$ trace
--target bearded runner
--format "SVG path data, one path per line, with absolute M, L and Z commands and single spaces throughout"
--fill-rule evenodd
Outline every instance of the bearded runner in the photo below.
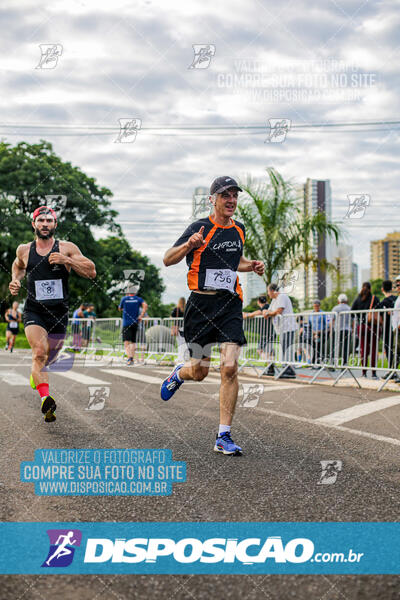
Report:
M 12 295 L 16 295 L 20 292 L 22 279 L 27 275 L 27 296 L 23 317 L 26 336 L 32 350 L 32 359 L 31 386 L 38 391 L 41 399 L 41 410 L 47 423 L 55 421 L 56 402 L 49 392 L 49 381 L 46 366 L 54 361 L 64 341 L 68 322 L 68 280 L 71 269 L 85 278 L 94 278 L 96 274 L 94 263 L 83 255 L 77 246 L 71 242 L 54 239 L 54 235 L 57 225 L 57 216 L 54 210 L 45 206 L 41 206 L 33 212 L 32 223 L 36 240 L 18 246 L 12 268 L 12 279 L 8 287 Z

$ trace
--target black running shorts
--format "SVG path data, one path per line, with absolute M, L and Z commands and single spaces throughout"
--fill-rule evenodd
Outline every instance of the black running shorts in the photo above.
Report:
M 134 323 L 132 324 L 127 326 L 123 326 L 122 333 L 124 343 L 125 341 L 133 343 L 137 342 L 136 341 L 137 330 L 138 328 L 138 323 Z
M 11 332 L 13 335 L 17 335 L 19 332 L 19 324 L 18 322 L 18 326 L 13 328 L 8 324 L 6 330 Z
M 192 291 L 186 306 L 184 316 L 184 336 L 192 357 L 199 359 L 210 356 L 212 345 L 228 342 L 236 343 L 241 346 L 247 343 L 243 330 L 242 302 L 239 297 L 228 292 L 219 292 L 214 295 L 199 294 Z
M 23 316 L 24 327 L 31 325 L 37 325 L 42 327 L 46 330 L 48 334 L 65 334 L 67 329 L 68 321 L 68 310 L 63 306 L 61 310 L 57 309 L 58 310 L 48 308 L 44 308 L 39 311 L 34 311 L 28 308 L 24 311 Z

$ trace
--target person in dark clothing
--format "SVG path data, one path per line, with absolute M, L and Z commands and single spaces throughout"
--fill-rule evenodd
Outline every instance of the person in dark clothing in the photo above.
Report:
M 391 324 L 391 312 L 387 311 L 387 312 L 382 313 L 382 324 L 381 329 L 383 336 L 383 346 L 388 362 L 388 367 L 393 368 L 394 359 L 393 336 Z M 387 309 L 393 308 L 396 302 L 397 296 L 392 294 L 392 280 L 385 280 L 382 284 L 382 292 L 384 296 L 383 300 L 378 304 L 378 308 Z M 393 379 L 398 379 L 396 374 L 388 372 L 381 378 L 386 379 L 388 378 Z
M 363 368 L 362 373 L 363 378 L 367 376 L 368 357 L 370 357 L 370 365 L 372 369 L 372 378 L 377 379 L 376 369 L 375 371 L 377 355 L 377 345 L 379 334 L 379 326 L 373 320 L 369 322 L 368 315 L 368 311 L 357 315 L 358 323 L 358 335 L 360 342 L 361 356 L 361 360 Z M 377 297 L 371 293 L 371 286 L 370 282 L 364 282 L 361 289 L 360 293 L 354 301 L 351 308 L 352 311 L 366 311 L 378 308 L 379 301 Z

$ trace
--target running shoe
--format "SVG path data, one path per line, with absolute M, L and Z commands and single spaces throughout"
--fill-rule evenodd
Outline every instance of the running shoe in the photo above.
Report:
M 163 381 L 161 385 L 161 397 L 164 401 L 168 401 L 174 394 L 184 382 L 179 380 L 177 376 L 178 371 L 183 367 L 183 363 L 176 366 L 168 378 Z
M 236 444 L 232 440 L 230 432 L 225 432 L 220 435 L 216 435 L 216 440 L 214 448 L 214 451 L 228 455 L 233 455 L 238 456 L 242 455 L 242 448 Z
M 44 398 L 42 402 L 41 410 L 42 412 L 45 416 L 44 418 L 45 422 L 54 422 L 56 419 L 55 412 L 56 408 L 56 404 L 54 398 L 53 398 L 49 395 Z
M 126 365 L 129 366 L 133 365 L 134 363 L 133 358 L 128 358 L 126 362 Z
M 30 378 L 30 385 L 33 390 L 37 389 L 36 388 L 36 386 L 34 382 L 33 376 L 31 373 Z

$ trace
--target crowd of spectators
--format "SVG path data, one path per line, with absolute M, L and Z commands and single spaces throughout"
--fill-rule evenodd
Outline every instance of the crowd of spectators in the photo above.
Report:
M 346 294 L 342 293 L 338 295 L 337 304 L 329 313 L 321 311 L 321 300 L 315 299 L 313 303 L 313 311 L 295 315 L 290 297 L 279 289 L 276 284 L 269 284 L 268 289 L 269 303 L 266 296 L 259 296 L 257 303 L 259 308 L 253 312 L 243 313 L 244 320 L 263 315 L 265 321 L 261 322 L 257 329 L 259 337 L 258 348 L 259 355 L 269 363 L 267 375 L 274 375 L 273 361 L 278 335 L 282 360 L 287 363 L 305 361 L 315 368 L 325 363 L 338 366 L 348 364 L 350 351 L 355 352 L 359 355 L 363 378 L 367 376 L 367 368 L 371 368 L 373 380 L 378 378 L 376 369 L 379 347 L 384 352 L 389 370 L 397 369 L 400 362 L 400 275 L 395 280 L 395 295 L 392 282 L 388 280 L 383 281 L 381 291 L 383 297 L 382 301 L 372 292 L 370 283 L 366 281 L 350 307 Z M 293 378 L 295 374 L 293 369 L 289 364 L 283 373 L 282 378 Z M 390 371 L 382 377 L 386 379 L 392 378 L 400 383 L 400 379 L 396 373 Z M 298 338 L 295 342 L 295 335 L 298 330 Z M 387 309 L 379 311 L 373 309 Z

